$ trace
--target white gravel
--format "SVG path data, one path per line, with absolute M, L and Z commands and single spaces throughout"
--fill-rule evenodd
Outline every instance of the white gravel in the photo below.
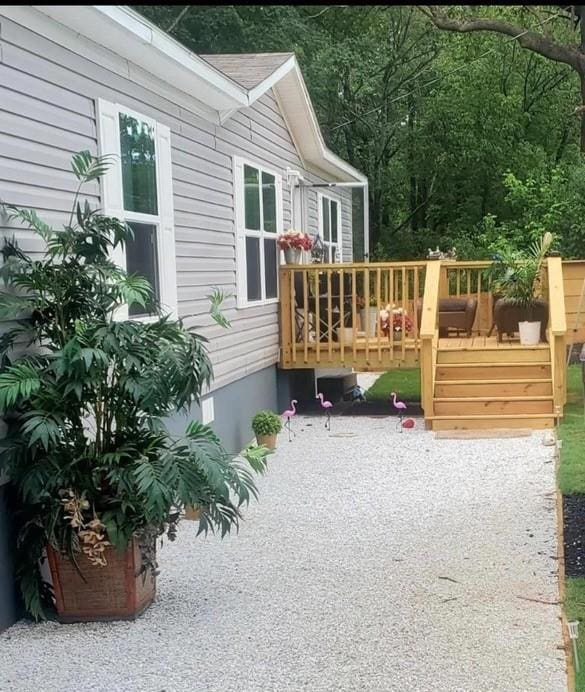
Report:
M 541 446 L 542 432 L 526 438 L 486 440 L 437 440 L 418 423 L 414 431 L 397 432 L 392 418 L 333 418 L 331 435 L 323 427 L 323 418 L 296 418 L 297 437 L 290 444 L 282 435 L 269 474 L 260 480 L 261 502 L 248 509 L 241 532 L 226 539 L 195 539 L 196 523 L 184 522 L 176 543 L 165 546 L 160 555 L 162 572 L 157 603 L 137 622 L 93 625 L 19 624 L 0 637 L 0 691 L 5 692 L 277 692 L 286 691 L 375 692 L 562 692 L 566 687 L 558 607 L 518 598 L 558 601 L 553 473 L 552 448 Z

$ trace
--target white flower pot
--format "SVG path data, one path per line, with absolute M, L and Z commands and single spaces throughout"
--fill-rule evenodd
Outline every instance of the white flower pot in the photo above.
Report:
M 534 322 L 522 321 L 524 322 L 519 322 L 519 333 L 521 345 L 528 346 L 537 345 L 540 341 L 540 337 L 541 325 L 540 321 Z
M 377 329 L 378 311 L 377 307 L 368 307 L 367 309 L 369 312 L 369 333 L 366 335 L 370 336 L 375 337 L 377 333 Z M 361 327 L 362 331 L 366 332 L 366 308 L 362 308 L 360 311 L 360 315 Z

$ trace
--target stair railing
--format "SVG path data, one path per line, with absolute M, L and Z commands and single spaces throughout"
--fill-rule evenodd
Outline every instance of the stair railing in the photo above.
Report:
M 566 333 L 567 329 L 562 262 L 561 257 L 548 257 L 547 262 L 547 276 L 549 315 L 548 337 L 550 348 L 554 411 L 561 413 L 566 402 Z
M 438 313 L 439 293 L 441 277 L 441 260 L 433 260 L 428 262 L 425 275 L 424 298 L 422 312 L 420 333 L 421 345 L 421 389 L 422 407 L 427 420 L 434 415 L 434 409 L 433 402 L 438 340 Z

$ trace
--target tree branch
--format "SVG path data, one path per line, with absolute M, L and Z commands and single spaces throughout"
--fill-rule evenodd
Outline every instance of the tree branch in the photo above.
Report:
M 437 28 L 447 31 L 462 33 L 480 32 L 485 31 L 506 35 L 516 39 L 521 46 L 551 60 L 569 65 L 580 73 L 585 73 L 585 56 L 573 47 L 561 45 L 534 31 L 496 19 L 472 18 L 465 20 L 453 19 L 446 15 L 439 6 L 417 6 L 422 13 L 430 19 Z
M 183 8 L 177 16 L 171 23 L 166 30 L 167 34 L 171 34 L 174 29 L 176 28 L 179 23 L 189 10 L 192 7 L 189 5 Z

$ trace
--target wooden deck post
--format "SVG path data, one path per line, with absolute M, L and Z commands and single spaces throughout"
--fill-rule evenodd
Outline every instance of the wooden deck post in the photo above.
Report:
M 434 346 L 437 324 L 438 303 L 440 292 L 441 277 L 446 276 L 446 268 L 441 267 L 440 259 L 427 262 L 420 333 L 421 341 L 421 390 L 422 406 L 426 419 L 433 417 L 434 375 L 436 354 Z

